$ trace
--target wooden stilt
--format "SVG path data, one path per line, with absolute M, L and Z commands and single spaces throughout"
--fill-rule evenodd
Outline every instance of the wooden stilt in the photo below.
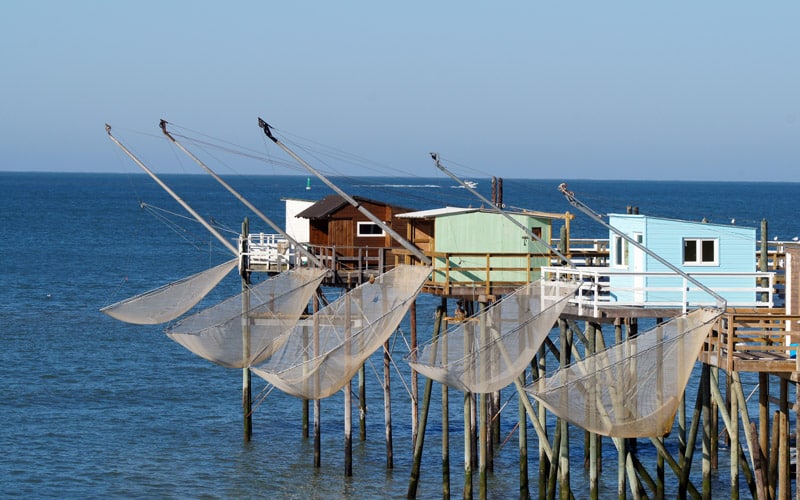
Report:
M 473 439 L 472 414 L 472 395 L 468 392 L 464 392 L 464 399 L 463 412 L 464 418 L 464 474 L 463 497 L 466 500 L 473 498 L 472 480 L 473 460 L 472 443 Z
M 569 500 L 570 484 L 569 455 L 569 433 L 568 422 L 562 418 L 560 422 L 561 434 L 561 441 L 558 466 L 559 474 L 559 480 L 560 498 L 563 500 Z M 568 335 L 568 328 L 565 320 L 559 319 L 561 346 L 560 355 L 560 366 L 563 368 L 569 364 L 570 358 L 570 349 L 571 341 Z
M 345 385 L 344 392 L 344 472 L 345 477 L 352 477 L 352 379 Z M 348 293 L 345 297 L 345 316 L 344 320 L 345 330 L 344 336 L 346 341 L 345 344 L 345 352 L 346 360 L 350 355 L 350 344 L 347 340 L 351 334 L 351 313 L 350 296 Z
M 770 441 L 769 455 L 770 459 L 769 462 L 765 465 L 766 479 L 768 483 L 768 487 L 770 498 L 776 498 L 776 492 L 778 485 L 778 466 L 779 458 L 778 454 L 779 448 L 780 411 L 774 411 L 772 419 L 772 424 L 771 428 L 773 432 Z
M 777 431 L 775 431 L 779 443 L 778 456 L 778 494 L 780 498 L 789 499 L 791 495 L 790 474 L 789 440 L 788 390 L 788 380 L 781 377 L 780 382 L 779 402 L 780 412 L 779 425 Z
M 478 400 L 479 410 L 478 427 L 478 441 L 479 451 L 478 455 L 479 485 L 479 498 L 482 500 L 486 499 L 488 484 L 488 453 L 490 436 L 489 423 L 488 421 L 489 415 L 488 407 L 490 394 L 480 393 Z M 480 328 L 479 333 L 481 340 L 481 345 L 488 345 L 488 333 L 486 326 L 485 315 L 480 314 Z M 482 314 L 486 308 L 486 303 L 480 301 L 479 309 Z
M 411 400 L 411 435 L 412 449 L 414 449 L 418 432 L 419 413 L 418 388 L 418 375 L 416 371 L 411 370 L 410 382 Z M 409 309 L 410 335 L 410 347 L 412 356 L 416 356 L 417 340 L 416 301 L 413 301 Z
M 539 500 L 544 500 L 546 497 L 549 472 L 552 463 L 545 452 L 545 443 L 549 442 L 547 437 L 546 414 L 546 410 L 543 404 L 539 402 L 537 404 L 538 414 L 529 418 L 535 418 L 542 430 L 538 440 L 538 461 L 539 465 L 538 482 L 538 494 Z M 532 375 L 532 380 L 537 380 L 546 373 L 546 352 L 543 345 L 539 350 L 537 355 L 531 365 Z M 526 397 L 524 394 L 519 394 L 519 398 Z
M 365 366 L 363 363 L 358 372 L 358 384 L 359 394 L 358 398 L 359 408 L 359 438 L 362 442 L 366 440 L 366 417 L 367 409 L 366 398 L 365 375 Z
M 761 454 L 763 458 L 762 471 L 765 475 L 766 484 L 771 484 L 768 475 L 768 465 L 771 459 L 769 455 L 769 383 L 768 374 L 761 372 L 758 374 L 759 386 L 759 417 L 758 440 Z
M 302 410 L 302 437 L 306 440 L 309 436 L 309 428 L 310 408 L 308 399 L 303 399 L 301 404 Z M 308 327 L 304 325 L 302 328 L 304 344 L 308 344 L 309 336 Z M 307 304 L 305 312 L 306 316 L 309 314 L 309 308 Z M 308 354 L 304 354 L 304 361 L 308 360 Z
M 710 366 L 704 363 L 702 367 L 701 385 L 699 389 L 703 396 L 702 416 L 703 420 L 702 455 L 702 495 L 705 500 L 711 497 L 711 463 L 710 459 L 711 447 L 710 399 Z
M 313 404 L 314 412 L 314 466 L 318 468 L 321 467 L 321 400 L 315 399 Z M 319 326 L 316 314 L 320 308 L 320 299 L 318 295 L 315 295 L 312 303 L 314 318 L 312 334 L 313 344 L 313 353 L 316 357 L 320 349 L 319 342 Z
M 407 492 L 407 498 L 416 498 L 421 468 L 421 463 L 424 444 L 424 437 L 432 388 L 433 379 L 427 379 L 425 385 L 421 418 L 419 424 L 419 433 L 414 444 L 412 463 L 411 475 Z M 436 311 L 433 336 L 434 339 L 438 338 L 442 327 L 442 320 L 444 313 L 440 306 Z
M 352 383 L 348 382 L 345 387 L 344 398 L 344 451 L 345 455 L 344 460 L 344 473 L 345 477 L 352 477 L 352 391 Z
M 241 271 L 242 283 L 242 335 L 243 359 L 247 360 L 250 359 L 250 321 L 248 315 L 250 308 L 250 295 L 249 291 L 250 277 L 246 264 Z M 249 366 L 245 366 L 242 371 L 242 401 L 243 423 L 243 438 L 244 442 L 250 442 L 252 435 L 252 407 L 251 374 Z M 242 224 L 242 241 L 247 243 L 249 234 L 249 219 L 245 218 Z M 247 253 L 246 243 L 242 243 L 244 244 L 243 252 Z
M 739 450 L 740 446 L 739 439 L 739 416 L 738 399 L 733 392 L 731 385 L 731 379 L 728 375 L 728 395 L 730 399 L 730 425 L 728 425 L 728 434 L 730 437 L 730 464 L 731 500 L 738 500 L 739 496 Z
M 442 470 L 442 496 L 444 500 L 449 500 L 451 489 L 450 478 L 450 461 L 449 438 L 449 389 L 447 385 L 442 384 Z
M 588 443 L 589 489 L 589 498 L 595 500 L 599 498 L 599 442 L 598 435 L 593 433 L 587 433 Z M 598 324 L 587 322 L 586 329 L 586 336 L 588 343 L 586 348 L 587 356 L 596 353 L 596 344 L 599 326 Z
M 523 395 L 518 393 L 519 405 L 518 417 L 519 427 L 518 441 L 519 443 L 519 470 L 520 474 L 519 493 L 520 500 L 528 500 L 530 496 L 528 476 L 528 450 L 527 427 L 527 420 L 525 408 L 521 399 Z M 520 383 L 524 383 L 525 377 L 524 373 L 520 375 Z
M 391 358 L 389 352 L 389 341 L 384 343 L 383 369 L 384 371 L 384 410 L 385 432 L 386 454 L 386 465 L 387 469 L 393 468 L 393 444 L 392 427 L 391 404 Z
M 449 437 L 449 386 L 442 384 L 441 404 L 442 408 L 442 494 L 443 500 L 449 500 L 451 491 L 450 476 L 450 460 Z M 443 363 L 447 363 L 448 341 L 446 336 L 442 341 L 443 357 Z M 442 297 L 441 309 L 447 312 L 447 301 L 445 297 Z
M 709 424 L 710 430 L 710 464 L 712 470 L 718 470 L 718 449 L 719 429 L 718 414 L 719 416 L 716 400 L 712 398 L 710 402 L 710 420 Z M 710 382 L 713 386 L 718 388 L 719 380 L 719 368 L 716 366 L 711 366 Z
M 488 443 L 490 439 L 489 433 L 488 412 L 488 403 L 489 395 L 485 394 L 479 394 L 479 418 L 478 422 L 479 428 L 478 438 L 479 444 L 479 498 L 483 500 L 487 499 L 488 477 L 487 463 Z

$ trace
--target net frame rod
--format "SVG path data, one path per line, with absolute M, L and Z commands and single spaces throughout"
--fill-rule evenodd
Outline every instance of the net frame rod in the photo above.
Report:
M 174 138 L 174 136 L 168 131 L 166 127 L 169 122 L 161 118 L 159 126 L 165 136 L 203 169 L 208 173 L 235 197 L 258 216 L 274 230 L 293 244 L 298 250 L 318 267 L 324 267 L 323 262 L 314 255 L 270 219 L 242 195 L 238 192 L 225 181 L 215 172 Z
M 566 262 L 570 268 L 576 268 L 572 260 L 538 236 L 534 234 L 531 230 L 502 210 L 482 195 L 476 190 L 468 185 L 445 167 L 440 162 L 438 153 L 431 151 L 430 155 L 434 161 L 436 167 L 482 201 L 493 211 L 503 216 L 520 228 L 531 238 L 546 246 L 551 251 Z
M 261 118 L 258 118 L 259 127 L 263 129 L 265 135 L 294 159 L 342 197 L 371 221 L 378 225 L 397 242 L 428 266 L 432 265 L 432 260 L 428 257 L 418 248 L 404 238 L 350 196 L 343 191 L 326 177 L 310 165 L 275 137 L 271 131 L 272 127 Z
M 200 223 L 229 250 L 237 257 L 239 257 L 239 251 L 233 244 L 228 241 L 201 216 L 187 203 L 173 191 L 151 170 L 142 162 L 116 138 L 111 133 L 111 126 L 105 123 L 105 128 L 108 135 L 111 140 L 130 158 L 152 178 L 171 196 L 182 206 Z

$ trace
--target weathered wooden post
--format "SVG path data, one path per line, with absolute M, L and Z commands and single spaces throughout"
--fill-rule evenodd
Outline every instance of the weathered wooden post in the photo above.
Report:
M 365 364 L 362 364 L 358 372 L 359 402 L 359 437 L 361 441 L 366 441 L 366 415 L 367 411 L 366 398 L 365 375 Z
M 519 402 L 518 407 L 519 435 L 518 433 L 519 453 L 519 475 L 520 479 L 519 488 L 519 498 L 522 500 L 528 500 L 530 496 L 528 474 L 528 450 L 527 427 L 527 417 L 525 408 L 522 401 L 523 394 L 518 392 L 518 398 Z M 520 374 L 520 382 L 523 386 L 525 382 L 525 373 Z
M 321 467 L 321 399 L 315 399 L 313 404 L 314 410 L 314 467 Z M 320 310 L 320 301 L 319 296 L 315 293 L 313 301 L 313 327 L 312 331 L 313 347 L 313 356 L 319 355 L 320 348 L 319 341 L 319 320 L 316 313 Z
M 424 443 L 424 435 L 426 426 L 433 380 L 427 378 L 425 386 L 423 398 L 422 412 L 419 424 L 419 433 L 414 444 L 411 475 L 407 492 L 407 498 L 416 498 L 417 490 L 419 481 Z M 442 318 L 444 314 L 442 308 L 438 307 L 436 311 L 433 336 L 434 342 L 439 336 L 442 325 Z
M 558 465 L 560 498 L 563 500 L 569 500 L 570 490 L 569 451 L 569 431 L 568 422 L 563 419 L 559 419 L 559 427 L 561 431 L 561 438 Z M 571 338 L 569 333 L 569 329 L 564 319 L 559 319 L 560 339 L 560 365 L 562 369 L 568 365 L 570 361 Z
M 387 469 L 393 468 L 393 442 L 392 429 L 391 406 L 391 375 L 391 358 L 389 352 L 389 340 L 384 343 L 383 363 L 384 373 L 384 409 L 385 431 L 386 453 L 386 465 Z
M 242 224 L 241 245 L 241 267 L 240 272 L 242 280 L 242 333 L 243 359 L 246 365 L 243 369 L 242 374 L 242 400 L 243 422 L 243 434 L 244 442 L 250 442 L 252 435 L 252 407 L 251 374 L 248 360 L 250 359 L 250 321 L 249 317 L 250 301 L 249 289 L 250 277 L 248 269 L 249 265 L 247 256 L 248 250 L 249 220 L 245 217 Z
M 344 473 L 346 477 L 352 477 L 352 379 L 345 384 L 344 399 L 344 450 L 345 454 L 344 461 Z M 351 294 L 345 294 L 345 316 L 344 320 L 345 330 L 344 334 L 345 342 L 345 360 L 349 363 L 350 351 L 350 346 L 349 339 L 352 333 L 351 330 Z

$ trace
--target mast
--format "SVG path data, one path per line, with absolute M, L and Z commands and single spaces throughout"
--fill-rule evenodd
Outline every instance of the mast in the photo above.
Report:
M 180 143 L 167 131 L 166 126 L 169 123 L 165 120 L 161 119 L 159 125 L 164 135 L 223 186 L 241 202 L 256 214 L 274 230 L 293 244 L 301 253 L 312 261 L 316 267 L 324 267 L 323 263 L 314 255 L 302 245 L 289 235 L 262 212 L 221 178 L 208 166 L 188 150 Z
M 111 125 L 105 124 L 106 131 L 110 139 L 119 147 L 141 168 L 148 174 L 169 194 L 214 236 L 227 248 L 236 256 L 239 257 L 239 251 L 233 244 L 228 241 L 190 206 L 175 193 L 156 175 L 111 134 Z
M 306 162 L 276 138 L 271 132 L 271 127 L 263 119 L 258 118 L 259 127 L 261 127 L 268 138 L 276 144 L 299 163 L 341 196 L 370 220 L 379 226 L 396 241 L 420 260 L 427 265 L 431 265 L 432 261 L 418 248 L 409 242 L 359 203 L 340 189 L 323 175 Z
M 438 153 L 432 151 L 430 154 L 435 163 L 435 166 L 477 197 L 481 200 L 494 211 L 500 214 L 523 230 L 528 236 L 549 248 L 555 254 L 568 263 L 569 267 L 574 268 L 574 263 L 566 256 L 558 250 L 554 248 L 548 243 L 544 241 L 523 224 L 509 215 L 509 214 L 503 211 L 492 202 L 487 199 L 476 190 L 446 169 L 440 162 Z
M 583 212 L 591 218 L 624 239 L 638 249 L 643 251 L 674 272 L 678 274 L 713 297 L 717 302 L 717 307 L 723 310 L 727 308 L 727 300 L 685 272 L 618 229 L 603 220 L 601 216 L 577 199 L 575 197 L 573 192 L 567 189 L 566 182 L 559 184 L 558 188 L 570 204 Z

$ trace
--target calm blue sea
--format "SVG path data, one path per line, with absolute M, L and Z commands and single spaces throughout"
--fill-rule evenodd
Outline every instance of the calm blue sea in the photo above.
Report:
M 354 442 L 354 477 L 343 478 L 342 393 L 322 401 L 322 468 L 313 468 L 312 441 L 301 438 L 300 401 L 273 391 L 262 399 L 255 413 L 253 440 L 244 445 L 241 428 L 241 372 L 212 365 L 167 339 L 161 326 L 137 326 L 120 323 L 98 312 L 105 305 L 199 271 L 231 257 L 145 174 L 0 173 L 0 392 L 0 493 L 3 497 L 248 498 L 404 498 L 410 473 L 410 414 L 405 363 L 407 328 L 393 340 L 397 367 L 393 373 L 394 470 L 385 469 L 382 394 L 376 374 L 383 371 L 377 359 L 367 367 L 368 440 Z M 629 205 L 653 215 L 759 227 L 762 219 L 769 221 L 769 238 L 789 239 L 800 234 L 796 210 L 797 183 L 604 182 L 577 180 L 568 182 L 575 195 L 599 213 L 624 212 Z M 337 180 L 348 192 L 417 209 L 480 204 L 444 177 L 436 178 L 365 178 Z M 244 216 L 250 215 L 252 231 L 270 231 L 208 176 L 165 175 L 166 183 L 229 237 L 235 238 Z M 305 176 L 230 177 L 229 182 L 278 223 L 283 224 L 283 197 L 318 199 L 331 192 L 315 181 L 307 192 Z M 557 191 L 558 181 L 505 179 L 504 200 L 507 206 L 554 212 L 574 211 Z M 419 497 L 440 497 L 440 413 L 436 386 Z M 516 435 L 499 454 L 490 483 L 491 498 L 512 498 L 518 493 Z M 451 393 L 451 461 L 453 493 L 460 496 L 463 458 L 461 394 Z M 602 228 L 580 213 L 572 227 L 572 238 L 608 236 Z M 574 491 L 583 491 L 582 434 L 575 432 L 573 478 Z M 420 337 L 429 336 L 434 300 L 423 296 L 418 311 Z M 503 435 L 510 432 L 517 418 L 516 395 L 504 393 Z M 615 491 L 616 457 L 609 447 L 603 485 L 610 496 Z M 233 275 L 206 300 L 207 304 L 237 292 L 239 284 Z M 728 470 L 720 464 L 718 488 L 727 489 Z M 484 196 L 490 196 L 489 179 L 476 179 Z M 265 385 L 254 376 L 256 399 Z M 535 462 L 535 438 L 531 438 L 531 458 Z

